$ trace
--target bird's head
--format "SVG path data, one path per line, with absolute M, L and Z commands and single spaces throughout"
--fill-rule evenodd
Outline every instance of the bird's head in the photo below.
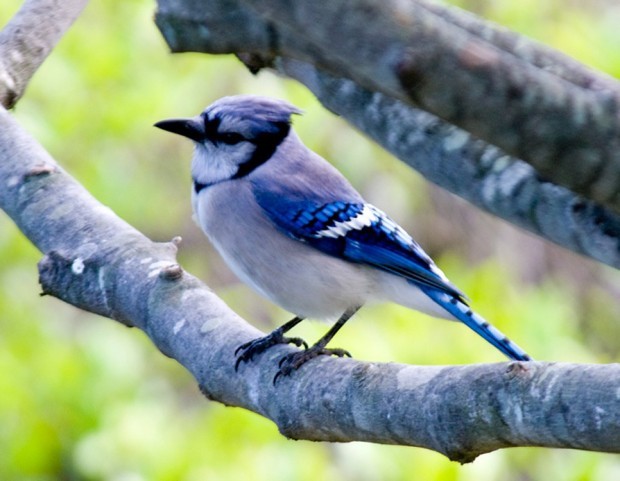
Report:
M 251 95 L 241 95 L 221 98 L 209 106 L 197 117 L 163 120 L 154 125 L 164 130 L 184 136 L 194 141 L 196 147 L 192 167 L 192 176 L 197 185 L 207 186 L 231 179 L 244 177 L 255 169 L 269 160 L 277 148 L 289 134 L 292 114 L 298 114 L 302 112 L 286 101 Z

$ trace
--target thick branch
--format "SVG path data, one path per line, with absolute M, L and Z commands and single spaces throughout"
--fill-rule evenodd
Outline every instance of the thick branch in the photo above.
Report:
M 271 382 L 277 369 L 277 359 L 292 346 L 275 347 L 235 373 L 233 352 L 239 344 L 260 334 L 231 311 L 205 286 L 178 267 L 174 259 L 175 243 L 154 244 L 96 201 L 2 110 L 0 114 L 0 176 L 6 184 L 0 191 L 0 205 L 45 255 L 39 266 L 43 290 L 80 307 L 143 329 L 163 353 L 178 360 L 194 375 L 206 396 L 222 403 L 244 407 L 272 419 L 284 435 L 297 439 L 336 441 L 357 440 L 428 447 L 462 462 L 473 460 L 478 454 L 509 446 L 557 446 L 620 453 L 620 415 L 617 393 L 620 389 L 620 365 L 582 365 L 542 363 L 420 367 L 325 358 L 314 360 L 274 387 Z
M 502 30 L 487 22 L 476 20 L 454 8 L 427 4 L 418 0 L 377 2 L 371 0 L 318 2 L 311 0 L 218 0 L 206 3 L 189 0 L 160 0 L 157 22 L 173 51 L 248 52 L 269 59 L 276 55 L 305 60 L 340 77 L 349 78 L 369 90 L 380 92 L 426 110 L 529 163 L 547 179 L 620 212 L 620 86 L 609 78 L 590 71 L 569 58 Z M 230 14 L 222 16 L 224 8 Z
M 484 20 L 468 12 L 455 8 L 446 8 L 442 5 L 424 0 L 417 0 L 421 8 L 426 8 L 455 26 L 465 29 L 469 34 L 476 36 L 502 50 L 538 68 L 551 72 L 558 77 L 580 87 L 596 91 L 605 90 L 618 91 L 618 82 L 614 79 L 583 65 L 583 64 L 555 50 L 508 29 Z
M 473 137 L 468 133 L 425 112 L 406 105 L 382 94 L 370 92 L 349 80 L 336 78 L 304 62 L 282 59 L 273 63 L 279 72 L 296 79 L 308 87 L 327 108 L 346 119 L 357 128 L 433 182 L 462 197 L 483 209 L 562 246 L 620 269 L 620 215 L 583 198 L 564 188 L 545 181 L 526 163 L 508 156 L 499 149 Z
M 12 108 L 23 94 L 31 78 L 66 31 L 80 14 L 89 0 L 26 0 L 18 12 L 0 33 L 0 104 L 7 108 Z

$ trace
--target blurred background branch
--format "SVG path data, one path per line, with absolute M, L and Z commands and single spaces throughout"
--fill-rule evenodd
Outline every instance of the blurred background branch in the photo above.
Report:
M 543 179 L 531 166 L 520 160 L 507 155 L 501 150 L 426 112 L 409 106 L 381 93 L 368 91 L 347 78 L 336 78 L 308 63 L 287 59 L 275 63 L 279 72 L 298 80 L 308 87 L 327 108 L 340 115 L 379 144 L 422 174 L 429 180 L 469 201 L 474 205 L 573 251 L 593 258 L 616 268 L 620 268 L 620 215 L 564 188 Z
M 12 108 L 22 96 L 31 78 L 66 31 L 73 23 L 81 13 L 87 4 L 89 0 L 26 0 L 10 22 L 0 32 L 0 104 L 6 108 Z

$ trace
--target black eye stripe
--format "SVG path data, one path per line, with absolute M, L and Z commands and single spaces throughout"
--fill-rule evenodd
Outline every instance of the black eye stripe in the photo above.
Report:
M 217 141 L 230 145 L 234 145 L 246 140 L 241 134 L 234 132 L 218 132 L 216 138 Z
M 222 121 L 218 118 L 209 119 L 206 115 L 202 117 L 204 117 L 205 133 L 206 138 L 213 139 L 217 136 L 218 132 L 217 132 L 220 122 Z
M 244 136 L 237 132 L 219 132 L 218 130 L 222 120 L 216 117 L 212 119 L 205 115 L 203 115 L 205 128 L 205 137 L 213 142 L 224 143 L 228 145 L 234 145 L 246 140 L 248 140 Z
M 232 178 L 234 179 L 241 178 L 249 174 L 255 169 L 269 160 L 279 146 L 287 136 L 290 130 L 290 124 L 286 122 L 277 123 L 278 129 L 275 134 L 265 135 L 257 141 L 252 142 L 257 146 L 249 160 L 239 165 L 237 172 Z

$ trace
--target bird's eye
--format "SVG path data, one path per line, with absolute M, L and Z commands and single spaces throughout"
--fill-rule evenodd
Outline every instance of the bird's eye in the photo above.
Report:
M 234 132 L 223 132 L 218 135 L 218 140 L 226 144 L 231 145 L 237 144 L 245 140 L 245 139 L 241 134 Z

